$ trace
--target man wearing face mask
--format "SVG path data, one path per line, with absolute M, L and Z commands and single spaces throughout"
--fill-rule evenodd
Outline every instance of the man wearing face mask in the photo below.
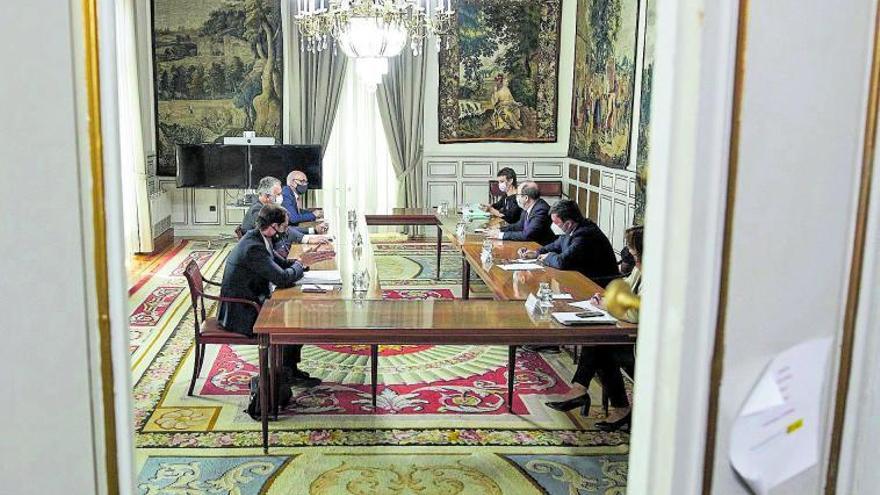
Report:
M 282 205 L 287 211 L 290 217 L 290 224 L 296 226 L 303 222 L 311 222 L 319 220 L 323 218 L 323 210 L 317 209 L 310 211 L 303 208 L 302 205 L 303 198 L 308 190 L 308 180 L 305 174 L 300 171 L 294 171 L 287 175 L 287 186 L 283 188 L 283 196 Z
M 273 248 L 272 240 L 287 229 L 287 213 L 280 205 L 266 204 L 259 212 L 255 221 L 256 227 L 245 234 L 227 258 L 220 292 L 220 296 L 250 300 L 261 305 L 270 297 L 274 287 L 285 288 L 290 287 L 303 276 L 309 265 L 335 257 L 332 250 L 304 252 L 299 260 L 288 260 L 279 256 Z M 258 315 L 257 311 L 248 304 L 221 302 L 218 314 L 219 324 L 226 330 L 248 336 L 253 335 L 253 327 Z M 297 370 L 301 346 L 284 346 L 282 354 L 282 366 L 290 369 L 286 373 L 293 378 L 290 384 L 312 387 L 320 383 L 319 379 L 310 377 L 307 373 Z
M 545 245 L 554 241 L 556 237 L 551 228 L 551 221 L 549 215 L 550 205 L 540 197 L 540 192 L 536 182 L 528 181 L 520 184 L 516 198 L 518 204 L 522 210 L 519 220 L 515 223 L 495 230 L 486 231 L 486 236 L 490 238 L 518 241 L 530 241 Z
M 255 228 L 255 220 L 260 210 L 267 204 L 281 204 L 283 200 L 281 183 L 279 179 L 267 175 L 259 181 L 257 189 L 257 199 L 244 216 L 240 227 L 243 233 Z M 327 223 L 321 223 L 313 228 L 289 227 L 281 238 L 280 243 L 274 246 L 277 249 L 288 249 L 291 244 L 299 243 L 308 244 L 319 244 L 331 241 L 330 237 L 322 234 L 327 233 Z
M 517 194 L 517 177 L 515 171 L 508 167 L 501 168 L 497 175 L 498 186 L 504 195 L 500 200 L 491 205 L 480 205 L 481 209 L 488 212 L 491 216 L 503 218 L 509 224 L 514 224 L 519 220 L 522 210 L 519 206 L 516 200 Z
M 561 200 L 550 209 L 550 216 L 553 223 L 565 233 L 552 242 L 535 251 L 521 250 L 520 255 L 525 258 L 537 258 L 546 265 L 557 269 L 578 271 L 604 288 L 611 280 L 620 276 L 614 251 L 609 239 L 593 221 L 584 217 L 575 202 L 571 200 Z

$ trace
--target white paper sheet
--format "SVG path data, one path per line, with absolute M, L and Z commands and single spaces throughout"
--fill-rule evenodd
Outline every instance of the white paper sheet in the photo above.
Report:
M 569 300 L 573 299 L 573 295 L 566 293 L 558 293 L 552 295 L 552 299 L 555 300 Z
M 341 284 L 341 276 L 339 270 L 310 270 L 304 274 L 303 278 L 297 281 L 297 285 L 308 284 L 315 284 L 319 285 L 324 284 L 337 285 Z
M 496 265 L 501 269 L 509 271 L 524 270 L 535 270 L 542 269 L 543 266 L 533 263 L 515 263 L 511 264 L 506 264 Z
M 536 309 L 539 302 L 536 296 L 532 293 L 530 293 L 526 300 L 524 304 L 526 308 L 528 313 L 533 313 Z
M 766 368 L 750 393 L 733 424 L 729 452 L 731 464 L 755 493 L 762 495 L 816 464 L 819 459 L 820 422 L 819 417 L 827 362 L 832 342 L 830 336 L 801 343 L 777 355 Z
M 329 291 L 333 290 L 338 286 L 332 285 L 307 284 L 303 284 L 302 287 L 303 290 L 320 290 Z

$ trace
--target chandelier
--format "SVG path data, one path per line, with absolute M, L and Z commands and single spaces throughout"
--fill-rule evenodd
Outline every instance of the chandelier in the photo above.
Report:
M 301 35 L 301 50 L 312 52 L 322 51 L 333 43 L 334 54 L 337 46 L 349 57 L 354 59 L 356 70 L 361 81 L 372 88 L 381 83 L 381 77 L 388 72 L 388 58 L 398 56 L 407 44 L 416 56 L 420 55 L 423 40 L 433 35 L 437 51 L 441 49 L 441 38 L 450 34 L 454 12 L 451 7 L 451 0 L 297 0 L 298 11 L 293 17 Z

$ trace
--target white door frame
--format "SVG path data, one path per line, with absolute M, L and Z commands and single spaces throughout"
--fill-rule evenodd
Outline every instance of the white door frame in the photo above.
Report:
M 729 153 L 736 145 L 738 127 L 732 124 L 741 88 L 735 84 L 738 57 L 744 48 L 737 43 L 740 5 L 736 2 L 658 1 L 656 47 L 649 162 L 649 190 L 646 220 L 644 307 L 641 314 L 637 358 L 633 432 L 631 436 L 628 493 L 660 495 L 696 494 L 702 491 L 713 356 L 719 310 L 727 205 L 732 204 L 732 191 L 727 190 L 737 163 Z M 746 12 L 747 0 L 739 0 Z
M 705 2 L 697 0 L 658 1 L 656 71 L 650 156 L 651 174 L 650 205 L 647 212 L 646 286 L 638 350 L 637 383 L 628 487 L 629 493 L 674 494 L 699 493 L 702 478 L 711 365 L 722 269 L 721 254 L 723 249 L 735 72 L 738 5 L 732 2 Z M 110 319 L 114 322 L 112 347 L 119 467 L 120 493 L 134 493 L 132 462 L 131 409 L 126 322 L 127 297 L 124 264 L 125 256 L 118 137 L 113 131 L 117 116 L 114 1 L 95 0 L 99 11 L 101 107 L 103 127 L 107 253 L 109 272 Z

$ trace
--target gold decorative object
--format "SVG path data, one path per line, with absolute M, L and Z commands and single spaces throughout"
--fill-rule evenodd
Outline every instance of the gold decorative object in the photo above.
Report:
M 609 283 L 604 294 L 604 299 L 605 305 L 609 313 L 616 318 L 621 319 L 625 319 L 627 311 L 634 309 L 636 310 L 640 308 L 640 298 L 633 293 L 629 285 L 623 279 L 617 279 Z

